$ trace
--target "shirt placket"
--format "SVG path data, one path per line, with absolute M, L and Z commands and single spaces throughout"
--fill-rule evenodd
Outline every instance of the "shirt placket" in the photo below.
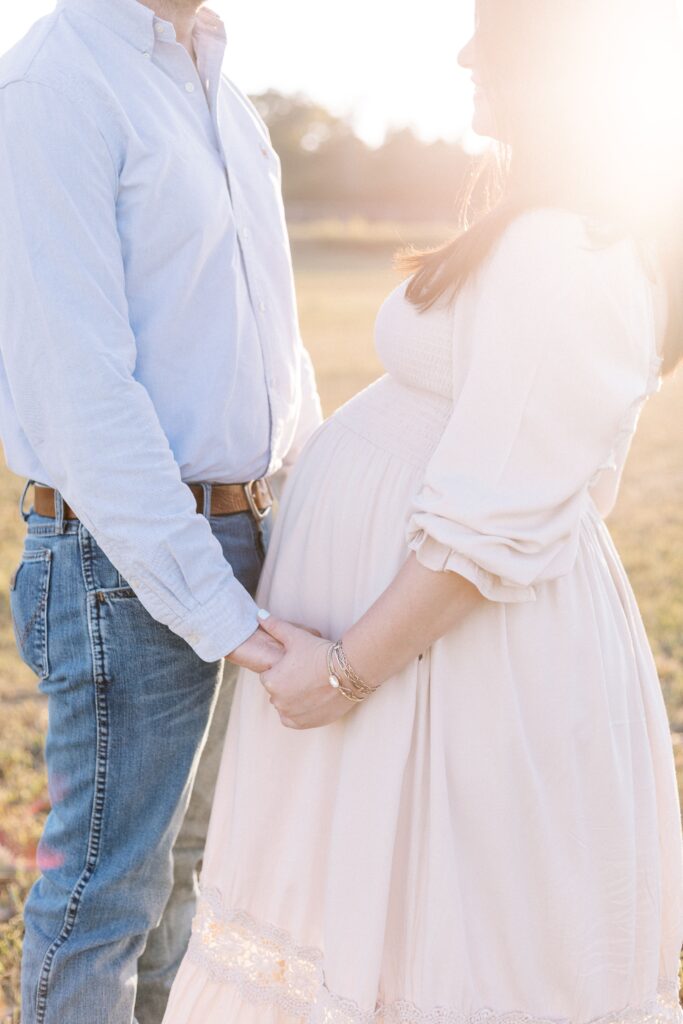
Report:
M 212 23 L 208 11 L 203 11 L 203 23 L 195 33 L 196 65 L 185 48 L 177 42 L 173 25 L 161 19 L 155 19 L 154 28 L 159 61 L 184 94 L 203 126 L 207 138 L 221 159 L 228 196 L 232 210 L 240 259 L 262 359 L 269 420 L 268 429 L 269 445 L 267 473 L 276 461 L 281 436 L 283 416 L 277 401 L 277 374 L 269 335 L 267 290 L 253 241 L 248 204 L 242 198 L 238 176 L 231 167 L 220 126 L 219 114 L 222 66 L 225 49 L 225 31 L 219 19 Z
M 197 67 L 185 47 L 176 41 L 175 32 L 171 24 L 160 19 L 155 19 L 154 31 L 158 47 L 159 62 L 176 83 L 181 91 L 185 93 L 194 113 L 199 119 L 208 138 L 213 136 L 212 120 L 202 80 Z
M 221 130 L 219 116 L 221 72 L 224 49 L 224 37 L 221 28 L 214 36 L 211 31 L 201 39 L 198 54 L 199 71 L 206 84 L 206 94 L 213 130 L 224 169 L 226 183 L 235 219 L 238 245 L 262 356 L 269 413 L 269 435 L 270 439 L 269 472 L 279 445 L 281 416 L 277 407 L 277 379 L 271 350 L 268 317 L 267 288 L 261 272 L 249 222 L 249 209 L 242 197 L 238 176 L 233 173 Z

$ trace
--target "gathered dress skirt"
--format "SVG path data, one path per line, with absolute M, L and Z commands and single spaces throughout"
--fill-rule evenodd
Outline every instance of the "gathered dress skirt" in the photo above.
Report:
M 192 942 L 173 989 L 165 1024 L 532 1024 L 542 1021 L 678 1024 L 677 965 L 683 916 L 679 806 L 667 714 L 649 645 L 628 580 L 595 504 L 588 501 L 583 516 L 577 558 L 571 573 L 539 586 L 537 600 L 517 604 L 483 601 L 462 622 L 344 719 L 326 728 L 297 733 L 283 727 L 256 675 L 243 671 L 238 684 L 214 809 Z M 343 407 L 313 437 L 287 485 L 258 598 L 272 613 L 337 638 L 382 594 L 407 558 L 406 530 L 412 500 L 450 414 L 451 402 L 384 377 Z

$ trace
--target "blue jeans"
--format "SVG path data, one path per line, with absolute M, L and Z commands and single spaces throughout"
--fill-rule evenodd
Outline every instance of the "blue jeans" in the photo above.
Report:
M 207 835 L 214 793 L 221 760 L 238 671 L 237 667 L 226 662 L 221 687 L 197 771 L 190 801 L 181 829 L 173 848 L 174 877 L 172 890 L 160 923 L 148 936 L 144 953 L 138 962 L 138 986 L 135 1007 L 135 1017 L 139 1024 L 162 1024 L 173 981 L 187 949 L 199 890 L 199 877 Z
M 46 753 L 51 808 L 38 852 L 41 876 L 30 893 L 25 910 L 25 937 L 22 970 L 22 1024 L 131 1024 L 134 1018 L 138 960 L 145 948 L 148 933 L 159 924 L 173 884 L 173 847 L 182 823 L 221 682 L 223 663 L 205 664 L 183 640 L 152 618 L 80 521 L 65 521 L 59 499 L 54 520 L 30 512 L 22 561 L 11 582 L 11 606 L 19 653 L 40 678 L 40 688 L 48 697 L 49 720 Z M 265 534 L 249 513 L 209 520 L 239 580 L 254 593 L 264 558 Z M 181 950 L 188 935 L 176 936 Z

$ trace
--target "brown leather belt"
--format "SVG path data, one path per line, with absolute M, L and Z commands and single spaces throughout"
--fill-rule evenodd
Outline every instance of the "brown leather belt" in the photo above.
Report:
M 198 513 L 210 516 L 227 516 L 250 511 L 257 520 L 263 519 L 271 509 L 273 502 L 273 496 L 268 482 L 265 478 L 246 484 L 210 484 L 210 507 L 205 513 L 204 489 L 201 484 L 192 484 L 188 485 L 195 498 Z M 54 518 L 56 514 L 54 489 L 35 484 L 34 489 L 34 509 L 37 514 L 47 517 Z M 79 516 L 64 502 L 64 517 L 69 520 L 77 520 Z

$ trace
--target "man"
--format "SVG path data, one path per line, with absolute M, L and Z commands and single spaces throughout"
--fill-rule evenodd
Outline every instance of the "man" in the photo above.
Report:
M 221 73 L 226 37 L 220 19 L 191 0 L 65 0 L 0 62 L 0 355 L 0 422 L 9 467 L 35 485 L 24 556 L 12 582 L 11 603 L 20 654 L 38 673 L 49 700 L 48 772 L 53 805 L 38 854 L 42 873 L 27 902 L 23 974 L 23 1024 L 131 1024 L 157 1024 L 186 943 L 209 801 L 236 665 L 262 670 L 277 660 L 279 647 L 259 627 L 253 596 L 263 557 L 271 499 L 267 480 L 290 463 L 321 418 L 311 367 L 299 337 L 277 159 L 256 111 Z M 202 768 L 202 783 L 177 848 L 175 881 L 172 857 L 227 657 L 221 713 Z M 164 920 L 147 945 L 136 1007 L 137 962 L 174 889 Z

